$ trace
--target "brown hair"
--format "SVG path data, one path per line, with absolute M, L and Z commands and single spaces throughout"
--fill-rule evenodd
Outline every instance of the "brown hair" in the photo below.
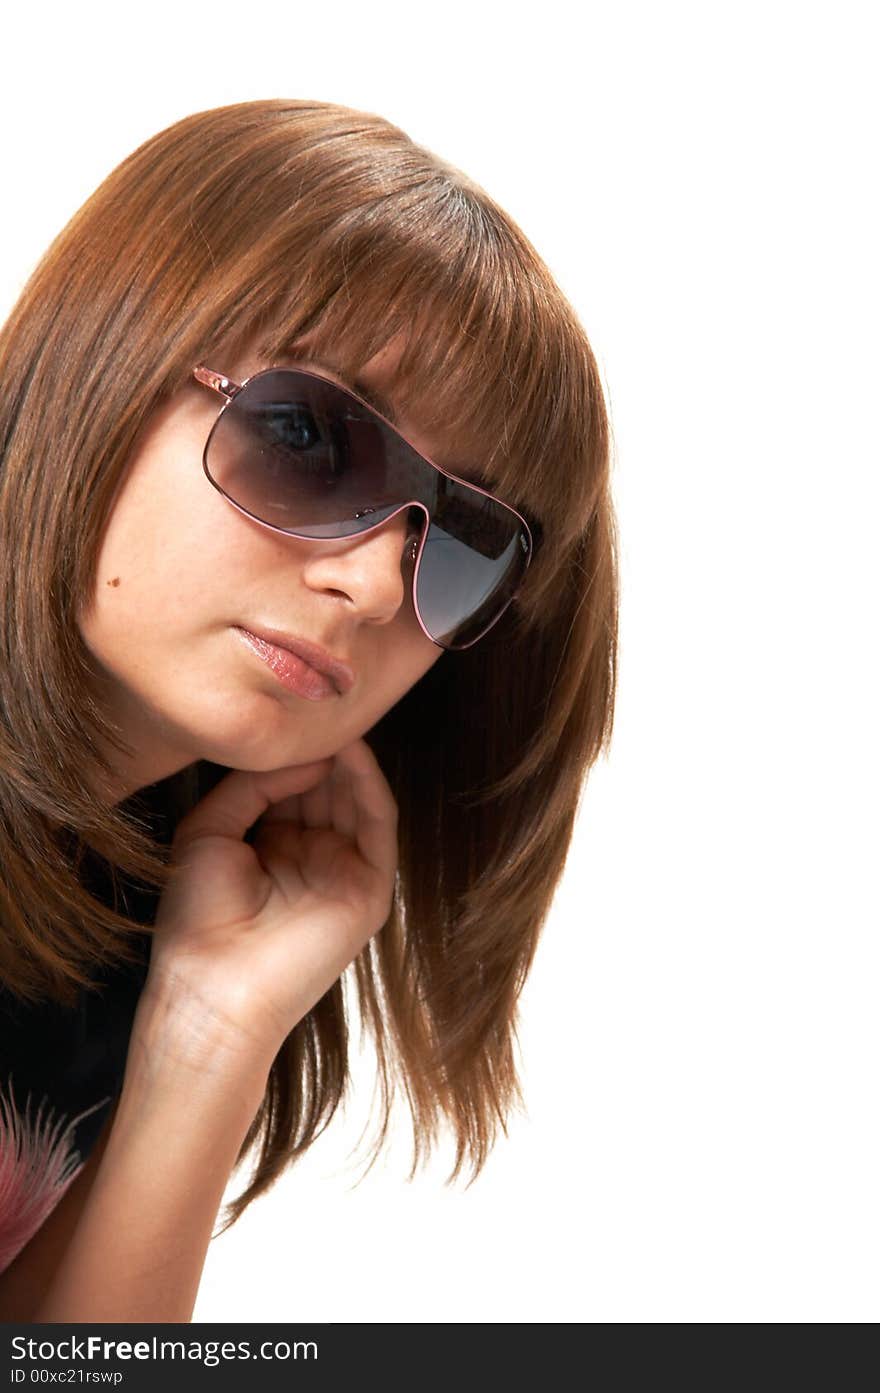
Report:
M 306 334 L 311 355 L 353 375 L 399 332 L 407 342 L 393 385 L 396 408 L 464 460 L 479 461 L 480 480 L 538 524 L 541 539 L 522 591 L 492 631 L 472 648 L 444 656 L 367 734 L 399 805 L 399 878 L 390 920 L 353 964 L 360 1010 L 376 1041 L 383 1111 L 370 1165 L 385 1141 L 397 1081 L 403 1085 L 414 1123 L 413 1176 L 444 1118 L 456 1134 L 455 1180 L 467 1155 L 476 1179 L 513 1103 L 523 1103 L 513 1052 L 518 999 L 563 868 L 586 775 L 611 736 L 617 660 L 617 535 L 610 490 L 609 428 L 599 373 L 583 327 L 528 239 L 482 188 L 383 118 L 327 103 L 279 99 L 240 103 L 191 115 L 149 139 L 115 169 L 62 230 L 35 268 L 0 335 L 0 977 L 22 999 L 73 1002 L 96 964 L 133 961 L 132 935 L 144 926 L 88 895 L 77 872 L 84 846 L 159 891 L 168 882 L 168 854 L 135 813 L 94 796 L 113 776 L 100 742 L 126 750 L 89 693 L 89 657 L 75 618 L 91 594 L 102 532 L 136 442 L 157 407 L 186 383 L 196 362 L 225 366 L 234 347 L 256 339 L 267 362 L 293 354 Z M 347 1026 L 342 977 L 286 1038 L 237 1161 L 260 1143 L 254 1177 L 229 1209 L 230 1224 L 315 1140 L 340 1103 L 348 1077 Z M 203 789 L 201 763 L 190 770 L 192 799 Z

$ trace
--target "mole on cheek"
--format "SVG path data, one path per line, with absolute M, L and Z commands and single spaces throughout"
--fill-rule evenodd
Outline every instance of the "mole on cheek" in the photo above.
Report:
M 120 577 L 115 577 L 115 578 L 108 580 L 107 584 L 115 587 L 120 584 Z

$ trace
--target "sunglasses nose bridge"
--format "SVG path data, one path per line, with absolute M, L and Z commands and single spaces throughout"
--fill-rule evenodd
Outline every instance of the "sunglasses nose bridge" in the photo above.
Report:
M 355 535 L 373 531 L 399 517 L 401 513 L 406 513 L 408 522 L 407 535 L 407 543 L 415 542 L 417 548 L 430 525 L 431 519 L 427 506 L 419 500 L 411 499 L 395 506 L 391 513 L 384 509 L 366 506 L 356 513 L 357 521 L 366 518 L 375 513 L 379 514 L 375 522 L 362 527 Z M 412 514 L 421 512 L 423 520 L 418 523 L 412 520 Z

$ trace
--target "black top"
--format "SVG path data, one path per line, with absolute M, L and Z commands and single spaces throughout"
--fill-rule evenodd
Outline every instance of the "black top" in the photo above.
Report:
M 7 1267 L 54 1209 L 94 1147 L 112 1105 L 121 1090 L 133 1017 L 149 966 L 150 934 L 137 935 L 138 963 L 97 969 L 91 978 L 102 990 L 81 988 L 75 1008 L 49 1001 L 33 1005 L 14 998 L 0 983 L 0 1271 Z M 117 872 L 118 910 L 145 926 L 153 924 L 160 894 Z M 166 798 L 167 779 L 135 794 L 138 812 L 147 817 L 156 841 L 169 846 L 173 831 Z M 113 905 L 113 881 L 107 861 L 88 850 L 81 864 L 81 878 L 95 898 Z

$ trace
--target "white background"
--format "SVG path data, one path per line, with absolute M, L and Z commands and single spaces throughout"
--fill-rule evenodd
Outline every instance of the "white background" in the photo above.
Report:
M 4 21 L 0 97 L 4 150 L 0 310 L 5 314 L 43 248 L 101 179 L 142 140 L 193 110 L 267 96 L 320 98 L 383 114 L 477 179 L 522 224 L 582 318 L 602 368 L 615 432 L 615 494 L 623 540 L 620 690 L 613 750 L 589 781 L 569 866 L 522 1000 L 521 1059 L 527 1105 L 471 1190 L 446 1187 L 451 1145 L 409 1185 L 409 1122 L 401 1112 L 392 1152 L 356 1190 L 349 1156 L 369 1115 L 372 1069 L 364 1055 L 350 1109 L 262 1201 L 209 1249 L 195 1321 L 866 1321 L 878 1318 L 876 639 L 878 280 L 876 58 L 868 4 L 619 4 L 237 5 L 204 5 L 14 7 Z

